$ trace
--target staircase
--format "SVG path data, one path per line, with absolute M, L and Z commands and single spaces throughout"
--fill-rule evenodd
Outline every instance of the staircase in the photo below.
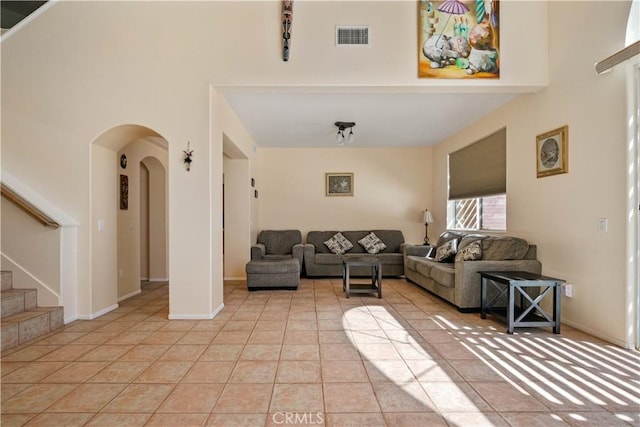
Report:
M 63 307 L 37 307 L 37 289 L 13 289 L 12 276 L 11 271 L 1 271 L 1 308 L 0 312 L 1 338 L 1 344 L 0 351 L 5 351 L 45 334 L 64 325 Z

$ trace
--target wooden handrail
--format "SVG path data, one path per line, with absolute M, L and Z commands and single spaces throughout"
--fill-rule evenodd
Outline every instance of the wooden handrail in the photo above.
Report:
M 34 219 L 46 227 L 53 229 L 59 228 L 60 224 L 43 212 L 20 196 L 12 190 L 2 183 L 0 187 L 2 197 L 4 197 Z

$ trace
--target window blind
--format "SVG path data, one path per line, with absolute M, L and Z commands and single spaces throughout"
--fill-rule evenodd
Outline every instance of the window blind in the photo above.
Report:
M 506 193 L 506 128 L 503 128 L 463 148 L 449 154 L 448 158 L 449 164 L 449 200 L 474 198 Z

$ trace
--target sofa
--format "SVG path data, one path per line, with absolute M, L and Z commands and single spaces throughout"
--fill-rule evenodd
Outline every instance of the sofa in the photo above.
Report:
M 436 247 L 411 245 L 405 246 L 404 271 L 406 279 L 437 295 L 456 306 L 461 311 L 473 311 L 480 308 L 481 280 L 479 272 L 486 271 L 523 271 L 541 274 L 541 264 L 537 259 L 536 246 L 521 238 L 510 236 L 492 236 L 452 231 L 446 231 L 439 236 Z M 488 298 L 492 298 L 496 293 L 490 289 Z M 536 294 L 539 290 L 532 288 L 531 293 Z M 451 254 L 451 247 L 456 247 Z
M 404 265 L 403 254 L 405 243 L 402 231 L 396 230 L 363 230 L 361 231 L 344 231 L 340 232 L 351 244 L 352 248 L 341 255 L 331 252 L 325 243 L 339 232 L 337 231 L 311 231 L 307 233 L 306 242 L 303 246 L 305 271 L 307 277 L 342 277 L 343 271 L 342 257 L 352 257 L 375 256 L 381 261 L 383 276 L 399 276 L 404 274 Z M 370 256 L 359 241 L 372 233 L 387 247 Z M 350 274 L 354 276 L 367 276 L 371 274 L 370 267 L 354 267 Z
M 251 246 L 251 261 L 274 261 L 294 259 L 298 261 L 301 271 L 303 263 L 303 253 L 302 236 L 300 230 L 262 230 L 257 237 L 257 243 Z

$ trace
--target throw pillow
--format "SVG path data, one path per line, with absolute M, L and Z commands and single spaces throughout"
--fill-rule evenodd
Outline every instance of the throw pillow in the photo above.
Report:
M 435 261 L 440 262 L 449 262 L 453 261 L 457 251 L 457 239 L 452 239 L 447 242 L 441 246 L 438 247 L 436 251 Z
M 383 250 L 387 248 L 387 246 L 372 232 L 361 239 L 357 241 L 368 253 L 372 254 L 376 254 Z
M 480 241 L 475 241 L 465 246 L 462 250 L 457 253 L 455 257 L 455 261 L 473 261 L 482 259 L 482 249 Z
M 353 247 L 353 244 L 341 233 L 339 232 L 334 235 L 328 240 L 324 242 L 324 243 L 331 252 L 335 254 L 342 255 Z

